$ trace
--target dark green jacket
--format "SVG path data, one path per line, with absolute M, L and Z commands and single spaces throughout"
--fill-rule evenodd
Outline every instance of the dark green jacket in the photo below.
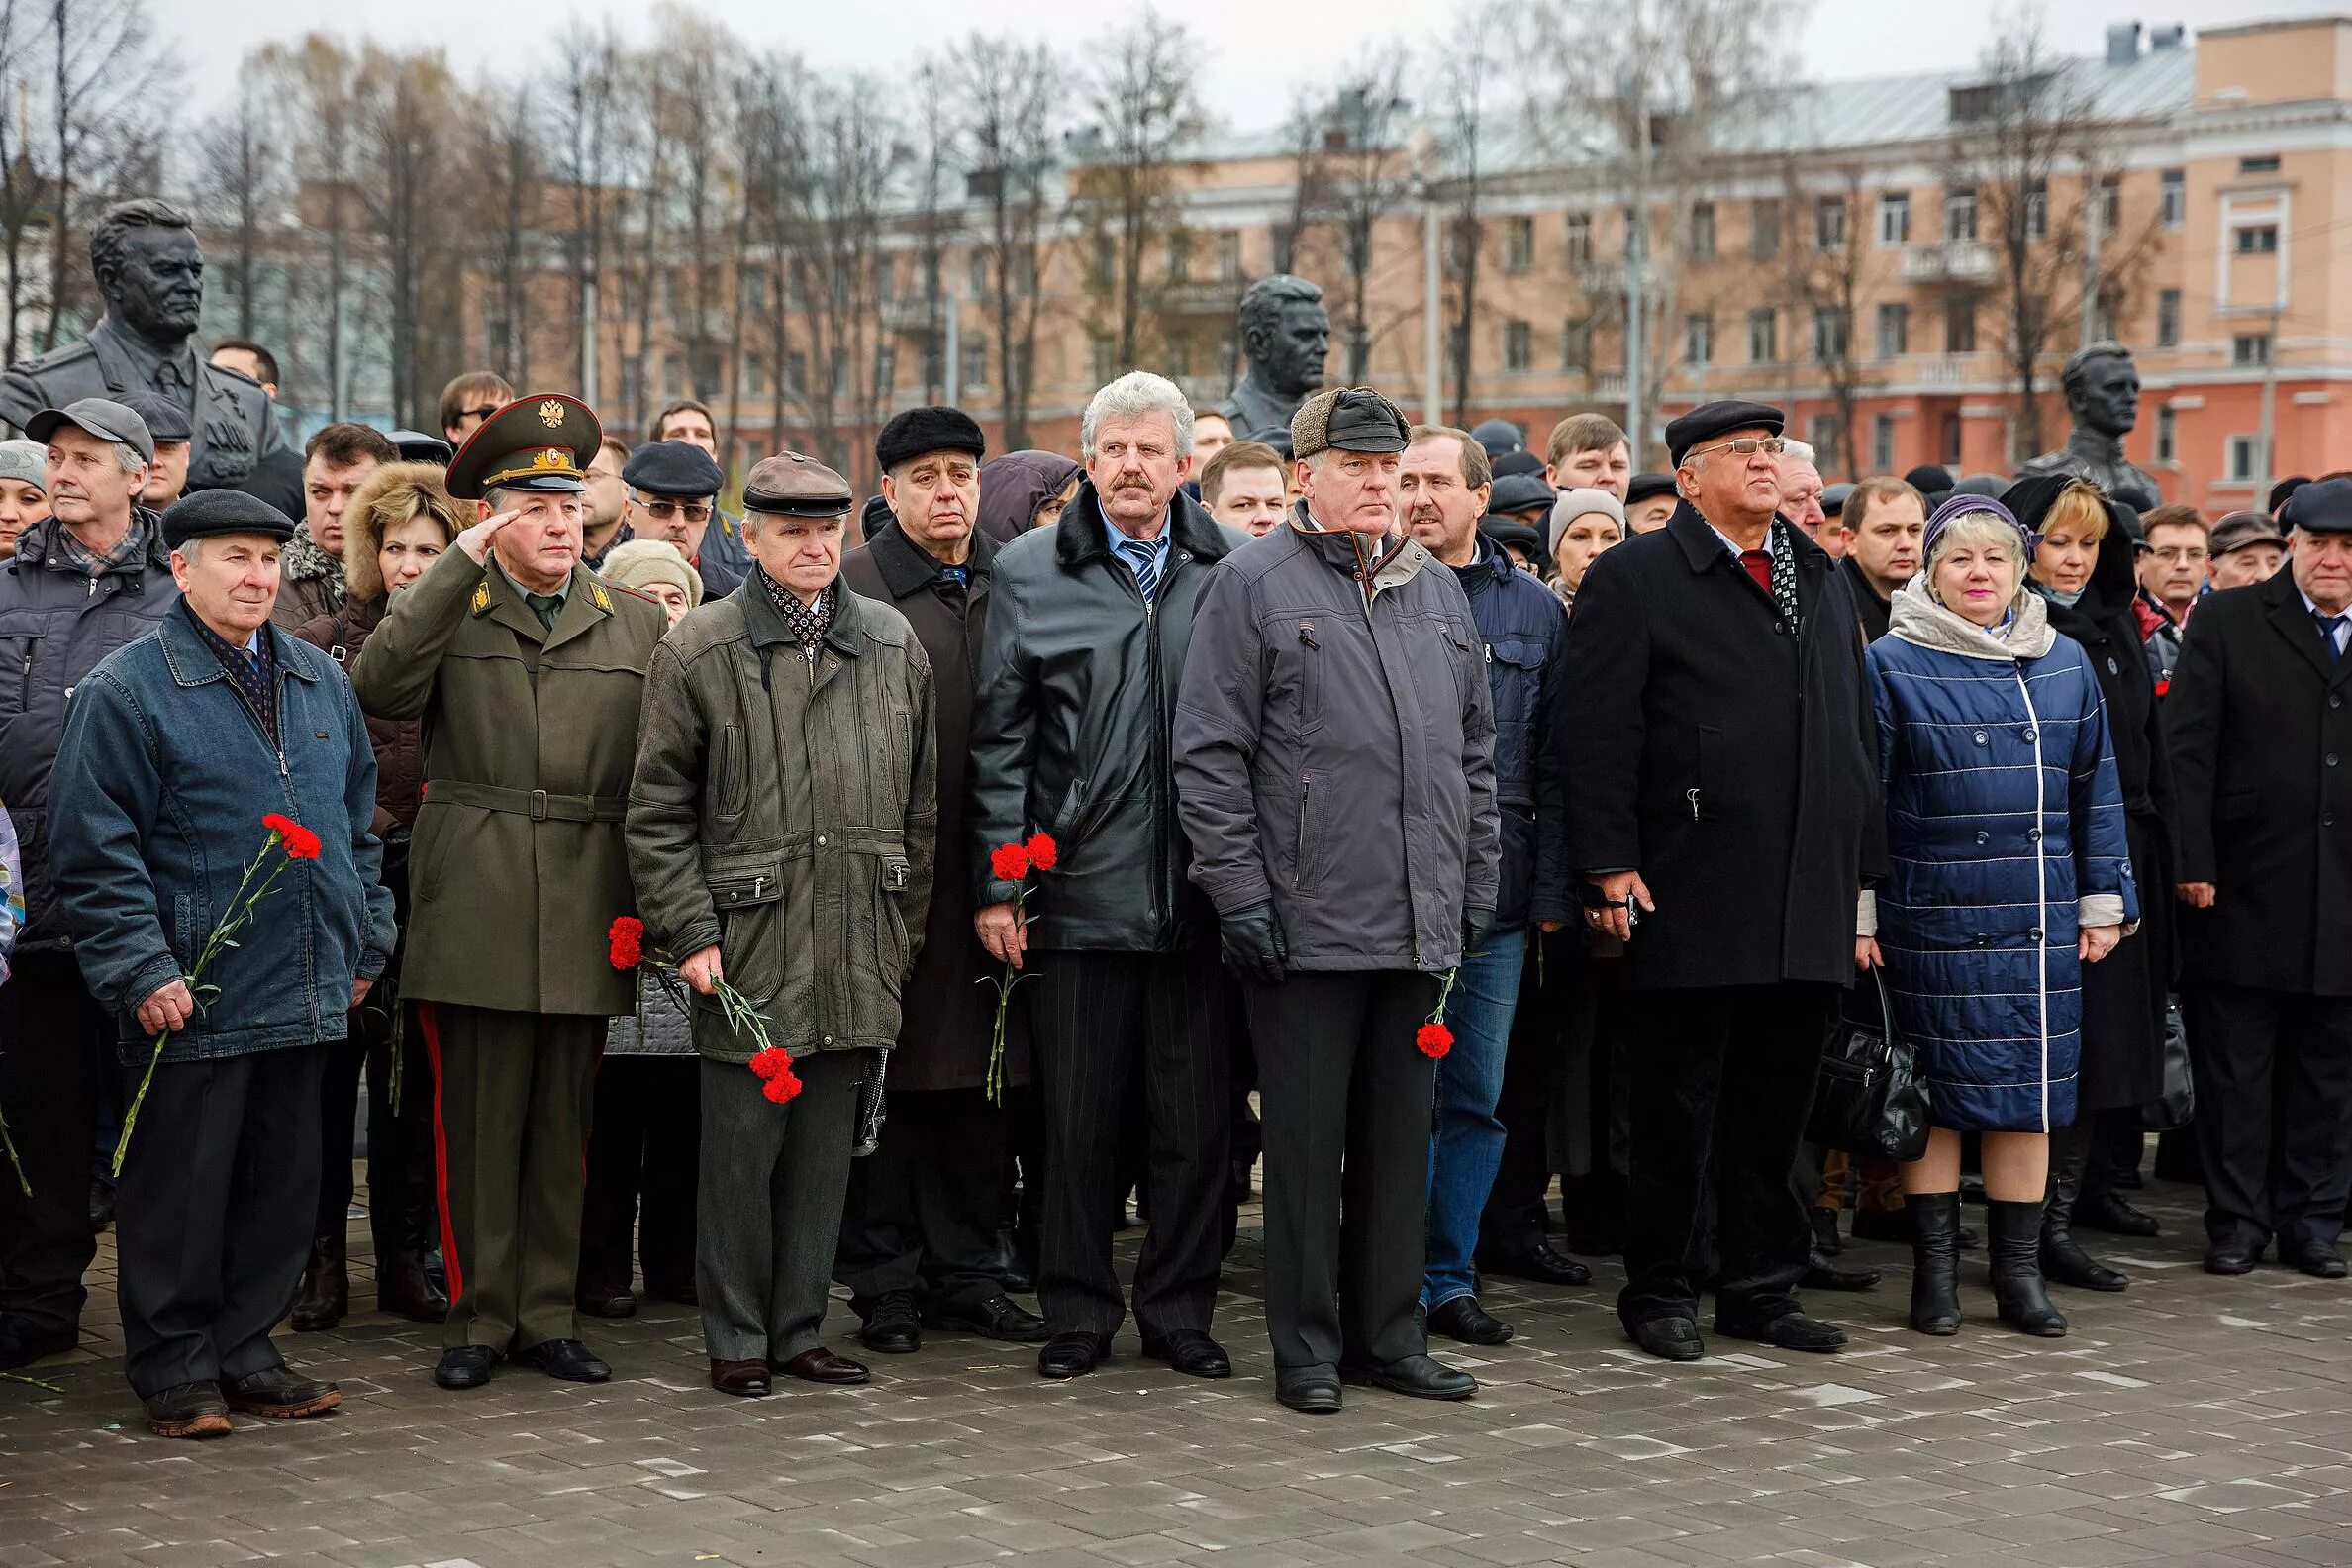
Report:
M 412 903 L 402 986 L 406 998 L 535 1014 L 615 1016 L 632 1010 L 635 979 L 611 969 L 607 934 L 613 919 L 636 909 L 621 832 L 647 661 L 667 623 L 659 606 L 576 567 L 552 633 L 543 629 L 507 575 L 452 548 L 391 602 L 350 673 L 363 710 L 380 719 L 420 719 L 425 796 L 414 827 L 410 860 Z
M 811 660 L 755 578 L 690 613 L 655 651 L 648 671 L 641 732 L 628 811 L 628 850 L 650 944 L 679 959 L 717 942 L 726 979 L 768 1019 L 773 1042 L 798 1056 L 818 1050 L 889 1049 L 900 1031 L 902 990 L 918 950 L 931 896 L 937 821 L 931 666 L 908 622 L 894 609 L 841 588 L 833 626 Z M 717 1061 L 747 1061 L 755 1045 L 730 1028 L 713 999 L 693 997 L 696 1048 Z

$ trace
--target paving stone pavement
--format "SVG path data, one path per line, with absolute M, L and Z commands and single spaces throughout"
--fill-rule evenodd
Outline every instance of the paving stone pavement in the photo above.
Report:
M 1859 1242 L 1846 1255 L 1889 1270 L 1876 1293 L 1809 1299 L 1855 1338 L 1843 1355 L 1811 1358 L 1715 1339 L 1710 1360 L 1670 1368 L 1630 1349 L 1610 1312 L 1617 1268 L 1576 1292 L 1494 1283 L 1485 1301 L 1519 1330 L 1502 1349 L 1446 1354 L 1482 1379 L 1476 1402 L 1429 1406 L 1352 1387 L 1337 1418 L 1307 1419 L 1274 1404 L 1259 1302 L 1257 1233 L 1244 1229 L 1217 1323 L 1238 1365 L 1230 1382 L 1194 1382 L 1138 1357 L 1129 1329 L 1110 1368 L 1069 1385 L 1040 1382 L 1029 1352 L 931 1335 L 919 1355 L 876 1358 L 873 1386 L 735 1401 L 709 1391 L 693 1312 L 660 1304 L 587 1332 L 617 1378 L 589 1388 L 507 1368 L 485 1392 L 450 1396 L 430 1384 L 438 1331 L 364 1312 L 330 1333 L 281 1336 L 290 1360 L 343 1383 L 343 1410 L 303 1423 L 240 1420 L 235 1437 L 198 1445 L 150 1438 L 122 1380 L 109 1252 L 100 1260 L 86 1347 L 33 1371 L 62 1392 L 0 1381 L 0 1565 L 205 1565 L 267 1558 L 351 1568 L 613 1568 L 649 1563 L 791 1564 L 817 1568 L 1097 1568 L 1204 1561 L 1248 1568 L 1329 1563 L 1692 1568 L 1747 1562 L 1821 1568 L 2071 1568 L 2352 1565 L 2352 1289 L 2268 1266 L 2234 1281 L 2200 1271 L 2191 1192 L 2160 1185 L 2144 1196 L 2168 1231 L 2157 1241 L 2092 1240 L 2135 1281 L 2122 1297 L 2063 1293 L 2075 1331 L 2060 1341 L 2029 1340 L 1995 1324 L 1980 1252 L 1963 1265 L 1964 1333 L 1933 1341 L 1906 1329 L 1907 1253 Z M 832 1342 L 847 1350 L 853 1321 L 836 1302 Z

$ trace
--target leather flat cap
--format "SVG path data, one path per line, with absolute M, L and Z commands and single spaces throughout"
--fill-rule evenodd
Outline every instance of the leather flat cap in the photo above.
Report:
M 59 427 L 70 425 L 100 439 L 129 445 L 147 462 L 154 461 L 154 437 L 137 411 L 111 399 L 91 397 L 77 400 L 60 409 L 44 409 L 34 414 L 24 427 L 26 438 L 46 444 Z
M 2352 479 L 2328 479 L 2313 482 L 2298 489 L 2288 500 L 2282 520 L 2292 528 L 2299 528 L 2310 533 L 2352 533 Z
M 140 416 L 156 443 L 192 441 L 194 428 L 190 409 L 173 398 L 154 391 L 139 390 L 126 393 L 120 402 Z
M 845 517 L 854 501 L 848 480 L 805 453 L 787 452 L 768 457 L 753 467 L 744 484 L 744 507 L 749 513 L 815 519 Z
M 176 550 L 191 539 L 227 535 L 262 535 L 282 541 L 293 537 L 295 522 L 263 499 L 235 490 L 204 490 L 191 493 L 169 507 L 162 515 L 161 526 L 166 547 Z
M 2246 510 L 2229 513 L 2216 522 L 2209 536 L 2209 553 L 2214 560 L 2243 548 L 2261 544 L 2286 545 L 2287 539 L 2279 525 L 2265 513 Z
M 1304 459 L 1331 449 L 1371 453 L 1399 453 L 1406 449 L 1411 424 L 1394 403 L 1369 387 L 1328 388 L 1305 400 L 1295 415 L 1290 428 L 1294 457 Z
M 1670 458 L 1678 468 L 1692 449 L 1710 443 L 1734 432 L 1760 430 L 1777 437 L 1785 430 L 1785 413 L 1777 406 L 1741 400 L 1721 400 L 1704 404 L 1670 421 L 1665 433 Z
M 725 475 L 714 458 L 701 446 L 673 440 L 648 442 L 636 448 L 624 466 L 622 476 L 625 484 L 644 493 L 669 497 L 715 497 L 725 485 Z

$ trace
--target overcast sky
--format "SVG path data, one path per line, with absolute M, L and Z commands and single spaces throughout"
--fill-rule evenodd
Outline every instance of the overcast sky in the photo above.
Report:
M 152 12 L 190 65 L 188 101 L 200 113 L 218 101 L 220 85 L 249 47 L 314 31 L 374 36 L 403 46 L 438 40 L 462 74 L 472 75 L 475 61 L 502 60 L 508 76 L 534 58 L 552 60 L 552 42 L 573 20 L 612 14 L 624 34 L 642 39 L 650 30 L 650 5 L 539 5 L 459 0 L 384 0 L 354 8 L 347 0 L 149 0 Z M 789 45 L 823 66 L 880 71 L 975 28 L 1049 36 L 1074 48 L 1131 12 L 1129 5 L 1083 0 L 855 0 L 847 5 L 810 0 L 703 0 L 698 6 L 756 46 Z M 1325 29 L 1345 23 L 1423 38 L 1455 7 L 1451 0 L 1162 0 L 1162 14 L 1182 18 L 1205 47 L 1205 85 L 1212 110 L 1232 130 L 1260 129 L 1280 121 L 1296 81 L 1324 73 L 1296 67 L 1329 49 Z M 1820 80 L 1972 63 L 2012 5 L 2000 0 L 1813 0 L 1802 29 L 1799 51 L 1806 76 Z M 2044 0 L 2051 42 L 2063 52 L 2096 52 L 2110 21 L 2204 25 L 2352 10 L 2352 0 L 2159 0 L 2160 10 L 2143 10 L 2121 0 Z

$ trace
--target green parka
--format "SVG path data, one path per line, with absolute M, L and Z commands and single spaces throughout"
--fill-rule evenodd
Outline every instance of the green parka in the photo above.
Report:
M 768 1019 L 774 1042 L 797 1056 L 817 1051 L 891 1048 L 900 1029 L 900 996 L 919 946 L 932 886 L 936 813 L 931 667 L 908 621 L 891 607 L 840 588 L 831 630 L 809 657 L 755 577 L 723 598 L 692 610 L 655 651 L 648 673 L 641 731 L 627 819 L 628 851 L 650 942 L 678 959 L 717 942 L 725 977 Z M 716 1061 L 748 1061 L 754 1042 L 733 1031 L 713 999 L 693 997 L 696 1048 Z

